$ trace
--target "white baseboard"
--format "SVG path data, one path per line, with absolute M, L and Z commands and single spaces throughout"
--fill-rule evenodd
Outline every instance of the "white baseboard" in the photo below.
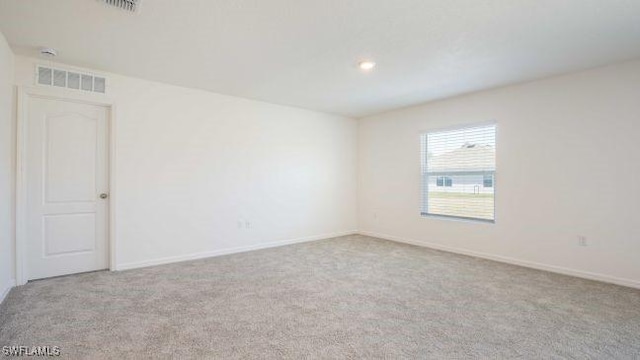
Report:
M 16 286 L 16 282 L 15 279 L 10 279 L 6 284 L 5 283 L 1 289 L 0 287 L 0 304 L 2 303 L 8 294 L 11 289 Z
M 589 272 L 535 262 L 497 255 L 458 248 L 450 247 L 437 244 L 409 239 L 386 234 L 366 231 L 358 231 L 358 234 L 402 243 L 454 253 L 486 259 L 509 264 L 567 275 L 592 280 L 604 282 L 633 288 L 640 289 L 640 281 L 630 279 L 620 278 L 602 274 Z
M 337 237 L 358 234 L 356 230 L 347 231 L 299 238 L 252 245 L 197 253 L 191 254 L 174 256 L 136 262 L 126 263 L 117 265 L 115 270 L 119 271 L 166 264 L 199 259 L 207 258 L 244 252 L 263 249 L 276 247 L 293 244 L 320 240 Z

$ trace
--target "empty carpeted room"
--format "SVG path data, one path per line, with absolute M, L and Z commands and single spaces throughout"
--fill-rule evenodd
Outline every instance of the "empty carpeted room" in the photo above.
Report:
M 0 358 L 58 357 L 76 359 L 640 359 L 640 0 L 55 0 L 0 0 Z

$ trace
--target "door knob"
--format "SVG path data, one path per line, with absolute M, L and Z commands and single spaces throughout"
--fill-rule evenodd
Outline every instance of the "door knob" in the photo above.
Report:
M 108 194 L 104 193 L 103 193 L 98 196 L 102 199 L 106 199 L 108 196 Z

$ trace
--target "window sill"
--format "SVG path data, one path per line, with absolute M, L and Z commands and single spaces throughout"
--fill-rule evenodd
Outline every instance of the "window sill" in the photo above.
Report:
M 493 220 L 475 218 L 461 217 L 455 216 L 441 215 L 425 213 L 420 213 L 421 218 L 437 219 L 458 222 L 472 223 L 479 224 L 486 224 L 495 225 L 495 219 Z

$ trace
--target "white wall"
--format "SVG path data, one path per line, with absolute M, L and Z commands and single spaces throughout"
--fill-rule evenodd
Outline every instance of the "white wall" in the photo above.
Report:
M 640 62 L 636 61 L 520 85 L 502 88 L 398 110 L 362 119 L 359 124 L 359 229 L 365 233 L 557 271 L 640 287 Z M 424 131 L 494 120 L 497 124 L 496 225 L 420 217 L 420 161 L 419 134 Z M 588 247 L 578 247 L 577 235 L 587 236 Z
M 116 215 L 119 269 L 258 247 L 288 240 L 331 236 L 356 229 L 356 205 L 360 232 L 640 287 L 640 220 L 640 190 L 634 185 L 640 177 L 640 100 L 640 61 L 459 97 L 395 111 L 355 121 L 350 119 L 108 74 L 110 81 L 110 95 L 117 103 Z M 498 122 L 496 225 L 420 217 L 420 167 L 419 134 L 427 130 L 491 121 Z M 32 86 L 35 59 L 17 57 L 16 83 Z M 12 148 L 12 121 L 2 121 L 2 159 L 11 170 Z M 13 175 L 3 173 L 2 186 L 10 189 Z M 587 236 L 589 247 L 577 247 L 577 235 Z M 251 229 L 238 229 L 238 220 L 251 222 Z M 2 222 L 11 225 L 12 215 L 3 215 Z M 9 64 L 11 56 L 3 54 L 1 62 Z
M 326 237 L 353 232 L 356 228 L 357 142 L 357 121 L 352 119 L 157 83 L 107 73 L 109 81 L 109 96 L 116 101 L 116 227 L 118 268 L 128 268 L 254 248 L 284 241 Z M 16 57 L 16 82 L 21 85 L 33 85 L 35 59 Z M 251 222 L 250 229 L 239 228 L 238 221 Z
M 14 90 L 13 86 L 14 76 L 14 56 L 7 43 L 4 35 L 0 32 L 0 302 L 13 284 L 15 279 L 13 258 L 14 250 L 14 198 L 15 160 L 15 124 L 13 115 L 14 107 Z

